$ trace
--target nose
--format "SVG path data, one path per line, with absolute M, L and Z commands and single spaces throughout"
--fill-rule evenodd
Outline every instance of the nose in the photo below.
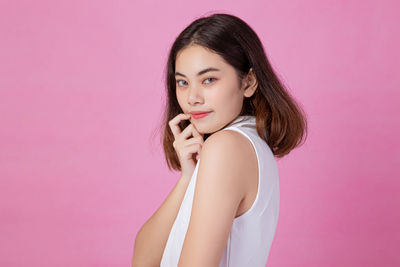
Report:
M 198 103 L 202 103 L 203 101 L 203 99 L 201 89 L 196 86 L 191 86 L 189 89 L 188 102 L 190 105 L 194 105 Z

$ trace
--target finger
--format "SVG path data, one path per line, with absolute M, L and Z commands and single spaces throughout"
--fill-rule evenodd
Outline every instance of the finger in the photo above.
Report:
M 200 134 L 196 127 L 193 125 L 193 128 L 192 133 L 193 137 L 196 137 L 201 136 L 199 137 L 204 138 L 204 134 Z
M 201 136 L 195 127 L 193 125 L 193 130 L 192 131 L 193 137 L 196 137 Z
M 179 136 L 179 137 L 181 140 L 185 140 L 192 136 L 193 134 L 193 126 L 194 128 L 193 124 L 189 124 L 181 133 Z
M 185 141 L 184 145 L 187 146 L 194 144 L 201 144 L 201 146 L 204 142 L 203 140 L 199 135 L 198 137 L 194 137 L 189 139 Z
M 182 155 L 183 153 L 184 157 L 189 157 L 194 155 L 192 154 L 198 153 L 201 149 L 201 144 L 193 144 L 191 145 L 190 145 L 186 147 L 182 150 Z
M 190 118 L 190 114 L 180 113 L 171 120 L 170 119 L 169 123 L 168 123 L 175 138 L 181 133 L 181 130 L 178 124 L 179 124 L 181 120 L 185 120 Z

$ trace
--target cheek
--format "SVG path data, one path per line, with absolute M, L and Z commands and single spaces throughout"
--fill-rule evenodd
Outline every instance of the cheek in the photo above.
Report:
M 240 97 L 240 92 L 238 87 L 234 84 L 222 84 L 216 88 L 215 89 L 210 96 L 213 100 L 213 102 L 224 103 L 234 101 L 239 97 Z
M 184 102 L 184 95 L 181 93 L 177 91 L 176 92 L 176 98 L 180 106 L 182 107 Z

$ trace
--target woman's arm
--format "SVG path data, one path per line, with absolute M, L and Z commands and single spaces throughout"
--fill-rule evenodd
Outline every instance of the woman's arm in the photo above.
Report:
M 239 205 L 244 198 L 249 187 L 249 174 L 255 174 L 254 168 L 257 163 L 257 157 L 250 141 L 242 134 L 232 130 L 224 130 L 213 134 L 205 142 L 202 151 L 202 156 L 198 169 L 190 219 L 177 267 L 218 267 L 228 240 Z
M 149 267 L 160 266 L 162 256 L 170 231 L 178 213 L 181 204 L 183 199 L 191 177 L 181 176 L 173 189 L 159 208 L 141 228 L 136 237 L 133 257 L 132 260 L 132 267 Z

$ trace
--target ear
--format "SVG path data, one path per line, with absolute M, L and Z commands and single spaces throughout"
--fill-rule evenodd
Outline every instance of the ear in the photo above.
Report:
M 251 67 L 247 75 L 243 78 L 242 83 L 242 90 L 244 90 L 244 96 L 247 97 L 251 97 L 257 89 L 258 85 L 257 79 L 252 68 Z

